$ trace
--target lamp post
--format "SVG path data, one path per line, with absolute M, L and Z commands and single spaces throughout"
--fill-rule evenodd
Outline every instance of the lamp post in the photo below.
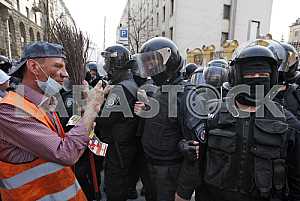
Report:
M 132 19 L 131 16 L 131 0 L 128 0 L 128 5 L 127 3 L 128 7 L 128 12 L 127 10 L 128 14 L 128 45 L 129 51 L 130 49 L 133 54 L 132 50 L 130 36 L 130 23 Z

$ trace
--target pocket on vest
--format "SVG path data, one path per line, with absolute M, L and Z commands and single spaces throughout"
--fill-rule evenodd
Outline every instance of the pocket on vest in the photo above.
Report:
M 207 183 L 220 188 L 226 188 L 226 186 L 230 186 L 229 181 L 232 180 L 232 174 L 228 171 L 230 171 L 233 158 L 233 154 L 236 149 L 236 133 L 234 132 L 218 129 L 213 130 L 209 131 L 208 143 L 206 163 L 206 167 L 205 180 Z

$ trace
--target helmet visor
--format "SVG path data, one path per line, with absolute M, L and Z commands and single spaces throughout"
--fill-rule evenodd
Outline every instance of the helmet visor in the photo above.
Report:
M 288 72 L 286 71 L 288 71 L 287 58 L 288 60 L 287 56 L 287 52 L 285 50 L 279 43 L 275 42 L 272 41 L 269 45 L 268 47 L 273 53 L 275 55 L 279 62 L 279 66 L 278 71 Z
M 140 77 L 145 78 L 153 76 L 165 71 L 166 69 L 166 65 L 165 65 L 169 59 L 171 55 L 171 49 L 169 48 L 165 48 L 149 52 L 141 53 L 133 55 L 132 59 L 136 62 L 136 64 L 132 70 L 134 74 Z
M 288 51 L 287 56 L 287 62 L 289 67 L 293 66 L 298 60 L 299 58 L 298 59 L 298 54 L 296 52 Z
M 119 55 L 117 54 L 119 53 L 115 52 L 102 51 L 101 54 L 101 56 L 105 58 L 105 59 L 110 58 L 115 58 Z
M 224 82 L 227 81 L 227 73 L 225 69 L 221 67 L 213 67 L 205 69 L 204 74 L 205 83 L 211 85 L 215 87 L 221 87 Z
M 205 84 L 205 80 L 204 77 L 203 72 L 197 72 L 193 74 L 191 78 L 191 83 L 197 86 L 202 85 L 200 84 Z

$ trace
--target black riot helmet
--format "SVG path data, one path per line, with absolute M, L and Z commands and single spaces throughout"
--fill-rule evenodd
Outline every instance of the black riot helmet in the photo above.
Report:
M 5 73 L 9 73 L 9 70 L 12 66 L 11 61 L 6 56 L 0 55 L 0 69 L 4 71 Z
M 286 57 L 285 61 L 281 67 L 281 68 L 278 69 L 279 73 L 279 81 L 282 82 L 292 82 L 299 78 L 300 77 L 300 73 L 297 70 L 299 63 L 299 57 L 298 53 L 295 48 L 291 45 L 287 43 L 281 42 L 281 46 L 284 48 Z
M 232 65 L 229 71 L 230 77 L 229 82 L 234 86 L 241 84 L 245 84 L 250 86 L 250 94 L 244 93 L 237 94 L 236 99 L 239 103 L 249 106 L 255 106 L 259 105 L 263 103 L 263 98 L 269 92 L 273 85 L 277 84 L 278 72 L 277 70 L 278 66 L 278 61 L 272 51 L 268 48 L 263 46 L 257 45 L 253 45 L 251 46 L 247 46 L 240 51 L 233 60 L 231 64 Z M 263 94 L 260 94 L 260 97 L 256 97 L 256 86 L 260 86 L 264 87 L 263 88 Z M 262 89 L 259 87 L 258 90 Z
M 183 60 L 181 56 L 177 47 L 174 42 L 166 38 L 162 37 L 156 37 L 149 40 L 142 45 L 141 49 L 140 54 L 136 54 L 133 59 L 135 59 L 137 63 L 137 69 L 134 70 L 142 77 L 152 77 L 153 81 L 158 85 L 166 84 L 175 79 L 177 74 L 183 66 Z
M 198 67 L 195 63 L 190 63 L 186 65 L 184 69 L 185 69 L 184 78 L 185 79 L 190 79 L 192 75 L 194 72 Z
M 248 46 L 244 48 L 235 56 L 230 64 L 231 65 L 229 79 L 230 83 L 234 86 L 240 84 L 244 84 L 242 78 L 243 73 L 265 72 L 269 72 L 270 76 L 271 86 L 277 84 L 277 79 L 278 75 L 277 70 L 278 65 L 278 61 L 271 50 L 266 47 L 257 45 L 252 45 L 254 46 Z
M 227 69 L 226 69 L 222 67 L 215 66 L 212 66 L 205 68 L 204 73 L 203 71 L 205 83 L 213 86 L 217 88 L 222 88 L 220 87 L 224 84 L 223 83 L 228 81 L 228 73 Z
M 211 60 L 209 63 L 208 61 L 207 67 L 209 67 L 214 66 L 228 69 L 229 65 L 227 61 L 224 59 L 215 59 Z
M 299 58 L 298 54 L 296 50 L 293 46 L 289 44 L 284 42 L 280 42 L 275 40 L 270 40 L 258 39 L 254 41 L 253 40 L 252 44 L 255 44 L 269 48 L 273 53 L 275 57 L 278 61 L 278 78 L 279 84 L 290 83 L 291 83 L 299 77 L 299 73 L 297 71 L 298 66 L 299 62 Z
M 101 54 L 104 58 L 105 62 L 105 64 L 103 67 L 107 74 L 111 75 L 116 71 L 124 70 L 128 70 L 130 67 L 129 63 L 130 59 L 130 54 L 129 50 L 125 47 L 121 45 L 114 45 L 105 49 Z

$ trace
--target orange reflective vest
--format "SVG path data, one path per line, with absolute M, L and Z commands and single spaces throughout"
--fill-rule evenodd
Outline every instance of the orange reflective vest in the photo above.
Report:
M 13 164 L 0 161 L 0 190 L 3 201 L 58 201 L 70 200 L 75 201 L 85 201 L 87 200 L 73 172 L 70 167 L 68 167 L 41 159 L 37 159 L 33 161 L 19 164 Z M 54 131 L 57 132 L 52 122 L 43 110 L 39 108 L 32 103 L 16 93 L 10 91 L 0 102 L 0 104 L 7 104 L 12 105 L 22 110 L 23 114 L 30 115 Z

